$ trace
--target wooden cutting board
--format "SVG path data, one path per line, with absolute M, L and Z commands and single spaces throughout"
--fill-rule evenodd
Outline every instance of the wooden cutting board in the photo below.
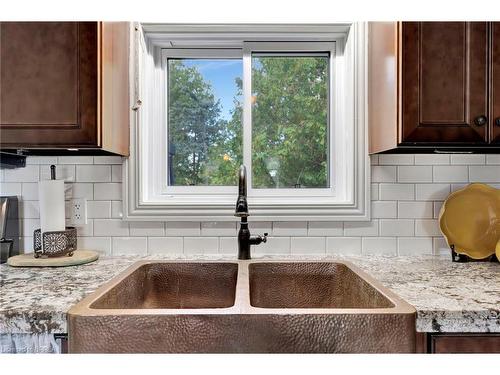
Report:
M 92 262 L 98 259 L 99 255 L 96 251 L 88 250 L 77 250 L 71 257 L 67 256 L 51 258 L 35 258 L 33 253 L 24 254 L 18 255 L 8 258 L 7 264 L 13 267 L 60 267 L 80 265 Z

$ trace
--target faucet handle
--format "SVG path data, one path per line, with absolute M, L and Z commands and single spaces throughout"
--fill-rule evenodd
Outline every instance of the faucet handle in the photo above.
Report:
M 266 231 L 263 235 L 262 240 L 262 242 L 266 243 L 267 242 L 267 238 L 268 234 Z

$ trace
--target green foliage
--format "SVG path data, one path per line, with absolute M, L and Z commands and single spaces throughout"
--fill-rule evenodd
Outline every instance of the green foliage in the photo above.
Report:
M 252 113 L 252 124 L 253 186 L 259 188 L 278 187 L 282 188 L 305 187 L 324 187 L 328 186 L 327 175 L 327 148 L 328 130 L 327 126 L 328 106 L 328 59 L 319 57 L 261 57 L 253 59 L 252 86 L 254 101 Z M 269 169 L 270 164 L 278 165 L 276 176 L 271 176 Z
M 179 60 L 169 60 L 168 124 L 169 146 L 174 153 L 172 163 L 175 185 L 214 185 L 218 184 L 213 174 L 218 171 L 223 157 L 220 153 L 227 137 L 231 137 L 227 126 L 227 122 L 220 118 L 221 108 L 220 100 L 216 100 L 211 86 L 195 67 L 187 67 Z
M 276 57 L 254 58 L 252 77 L 253 101 L 252 117 L 253 123 L 252 143 L 253 185 L 258 188 L 289 187 L 328 187 L 328 129 L 327 125 L 328 107 L 328 59 L 315 57 L 280 58 Z M 221 106 L 214 96 L 212 87 L 195 68 L 184 66 L 180 60 L 169 63 L 169 144 L 175 144 L 176 151 L 173 164 L 175 176 L 175 185 L 237 185 L 237 169 L 242 163 L 242 104 L 238 99 L 242 94 L 242 81 L 238 78 L 236 82 L 238 89 L 230 121 L 220 119 Z

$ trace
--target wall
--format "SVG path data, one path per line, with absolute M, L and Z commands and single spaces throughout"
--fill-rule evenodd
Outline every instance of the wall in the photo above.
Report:
M 383 254 L 397 255 L 443 253 L 449 252 L 440 234 L 436 219 L 443 201 L 450 192 L 460 188 L 470 182 L 485 182 L 500 188 L 500 155 L 381 155 L 372 157 L 372 220 L 368 222 L 252 222 L 250 227 L 253 233 L 270 232 L 269 243 L 252 248 L 255 254 L 303 254 L 320 253 Z M 58 176 L 75 182 L 67 184 L 67 197 L 85 197 L 88 201 L 88 225 L 79 229 L 79 248 L 95 249 L 107 254 L 158 253 L 175 253 L 194 254 L 227 253 L 236 254 L 237 222 L 124 222 L 120 220 L 121 210 L 121 157 L 72 156 L 68 157 L 28 157 L 26 168 L 0 171 L 0 195 L 17 195 L 21 197 L 22 237 L 21 243 L 27 252 L 32 250 L 32 231 L 40 226 L 37 197 L 37 181 L 50 178 L 50 164 L 58 165 Z

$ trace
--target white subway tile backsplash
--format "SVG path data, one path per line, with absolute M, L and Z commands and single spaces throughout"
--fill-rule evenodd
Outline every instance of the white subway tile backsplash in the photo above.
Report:
M 129 223 L 118 219 L 94 219 L 94 236 L 129 236 Z
M 20 237 L 19 245 L 19 249 L 21 253 L 33 253 L 34 245 L 33 241 L 33 237 Z
M 343 222 L 334 222 L 320 221 L 318 222 L 312 221 L 308 223 L 308 236 L 343 236 Z
M 325 254 L 325 237 L 291 237 L 291 254 L 301 255 L 314 254 Z
M 397 179 L 399 183 L 413 183 L 432 182 L 432 166 L 399 166 L 398 169 L 398 179 Z
M 91 156 L 59 156 L 58 159 L 57 164 L 75 164 L 73 165 L 82 164 L 93 164 L 93 157 Z
M 282 222 L 274 222 L 273 225 L 273 233 L 272 231 L 273 236 L 307 236 L 307 222 L 302 222 L 298 221 L 296 222 L 284 221 Z
M 486 160 L 485 155 L 479 154 L 454 154 L 456 155 L 451 155 L 451 164 L 466 165 L 484 165 Z
M 500 164 L 500 154 L 489 154 L 487 155 L 486 156 L 486 164 Z
M 201 236 L 236 236 L 236 222 L 201 222 Z
M 433 166 L 433 181 L 438 182 L 459 183 L 468 181 L 468 166 L 453 166 Z
M 426 201 L 414 201 L 410 202 L 400 201 L 398 204 L 398 218 L 433 218 L 433 206 L 432 202 Z
M 416 220 L 415 221 L 415 235 L 418 236 L 440 236 L 441 234 L 439 227 L 438 221 L 433 219 L 418 219 Z
M 183 254 L 183 237 L 149 237 L 148 240 L 148 254 Z
M 37 229 L 40 229 L 40 220 L 37 218 L 26 218 L 28 219 L 24 219 L 21 221 L 20 230 L 20 235 L 23 236 L 33 236 L 33 232 Z
M 165 223 L 158 221 L 150 221 L 152 222 L 144 221 L 138 221 L 129 223 L 130 231 L 130 236 L 165 236 Z
M 22 198 L 26 200 L 38 200 L 38 182 L 34 183 L 22 183 Z
M 75 182 L 75 165 L 58 165 L 56 168 L 56 179 L 60 180 L 64 180 L 66 182 Z M 40 165 L 40 180 L 51 180 L 51 174 L 50 165 Z
M 40 170 L 38 165 L 27 165 L 23 168 L 11 169 L 7 169 L 3 170 L 3 178 L 4 182 L 18 182 L 16 183 L 25 182 L 39 182 L 40 173 L 39 175 Z
M 407 219 L 380 219 L 380 236 L 414 236 L 414 221 Z
M 372 201 L 371 212 L 372 218 L 397 218 L 397 201 Z
M 461 184 L 451 184 L 451 193 L 452 193 L 458 190 L 465 188 L 467 185 L 468 187 L 468 183 L 463 183 Z
M 253 246 L 251 250 L 253 254 L 257 255 L 290 254 L 290 244 L 291 240 L 290 237 L 268 237 L 267 242 L 256 246 Z
M 378 183 L 383 182 L 396 182 L 396 167 L 394 166 L 372 166 L 371 171 L 371 178 L 372 182 Z
M 398 237 L 398 255 L 404 256 L 411 255 L 416 255 L 433 254 L 433 241 L 432 237 L 425 238 L 415 237 Z
M 443 237 L 434 237 L 433 240 L 433 253 L 436 255 L 448 255 L 448 257 L 451 253 L 451 251 L 448 245 Z
M 216 237 L 184 237 L 184 254 L 214 254 L 218 253 L 219 244 L 218 246 L 219 239 Z
M 259 234 L 267 233 L 270 234 L 272 233 L 272 222 L 268 221 L 253 221 L 249 220 L 249 228 L 252 233 Z M 240 223 L 236 223 L 236 230 L 238 231 L 240 227 Z
M 123 162 L 123 160 L 121 156 L 94 156 L 93 161 L 94 164 L 120 164 L 120 166 Z
M 418 165 L 446 165 L 450 164 L 450 155 L 444 154 L 416 154 L 415 157 L 415 164 Z
M 88 218 L 92 219 L 95 218 L 111 218 L 111 202 L 109 201 L 87 201 L 87 214 Z
M 91 250 L 96 251 L 104 255 L 111 255 L 111 237 L 77 237 L 77 245 L 78 249 Z
M 0 196 L 21 196 L 22 194 L 22 184 L 20 183 L 0 183 Z
M 122 218 L 123 214 L 122 209 L 123 209 L 123 205 L 122 201 L 111 201 L 111 217 L 114 218 Z
M 397 239 L 394 237 L 375 237 L 371 238 L 362 238 L 362 254 L 370 255 L 374 254 L 391 255 L 397 255 Z
M 383 155 L 379 155 L 379 165 L 412 165 L 414 164 L 415 156 L 411 154 L 381 154 Z
M 112 255 L 129 255 L 133 254 L 146 255 L 147 253 L 148 245 L 146 237 L 112 237 Z
M 361 237 L 326 237 L 326 252 L 330 254 L 345 254 L 356 255 L 361 254 Z
M 76 182 L 111 182 L 111 166 L 107 165 L 76 165 Z
M 200 236 L 200 222 L 166 222 L 166 236 Z
M 35 218 L 35 219 L 40 217 L 39 212 L 39 205 L 38 201 L 33 201 L 19 200 L 18 202 L 20 217 L 23 218 L 31 218 L 29 219 Z
M 485 182 L 495 187 L 500 187 L 500 157 L 496 155 L 440 155 L 384 154 L 370 157 L 372 166 L 371 207 L 372 220 L 365 222 L 334 222 L 315 221 L 289 222 L 251 221 L 256 217 L 250 217 L 249 227 L 253 235 L 270 233 L 267 243 L 252 247 L 253 255 L 330 253 L 347 254 L 376 253 L 406 255 L 436 253 L 449 254 L 449 249 L 440 233 L 437 219 L 443 202 L 450 193 L 467 185 L 471 181 Z M 27 167 L 16 170 L 0 170 L 0 194 L 19 196 L 21 223 L 21 241 L 28 252 L 32 250 L 32 231 L 40 227 L 38 209 L 38 180 L 50 177 L 50 164 L 56 164 L 58 177 L 77 181 L 65 185 L 67 204 L 71 198 L 86 198 L 88 203 L 88 224 L 77 227 L 79 248 L 94 249 L 106 254 L 117 253 L 146 252 L 150 254 L 213 253 L 237 254 L 236 234 L 240 224 L 234 222 L 134 222 L 122 221 L 122 207 L 121 184 L 122 158 L 103 156 L 47 156 L 27 157 Z
M 371 200 L 379 200 L 379 184 L 377 183 L 372 183 L 370 187 L 370 192 Z
M 72 183 L 70 184 L 65 184 L 66 199 L 84 198 L 88 200 L 94 200 L 94 191 L 93 193 L 94 188 L 92 183 Z
M 415 185 L 411 184 L 380 184 L 380 200 L 414 200 L 415 196 Z
M 500 166 L 470 166 L 469 168 L 470 178 L 470 182 L 481 182 L 485 183 L 498 182 L 500 179 Z
M 437 201 L 433 202 L 433 215 L 434 219 L 438 219 L 442 206 L 444 202 L 442 201 Z
M 130 236 L 165 236 L 165 226 L 164 222 L 146 222 L 140 221 L 142 222 L 130 222 L 129 226 L 130 228 Z
M 26 158 L 26 164 L 29 165 L 36 165 L 47 164 L 51 165 L 52 164 L 58 164 L 57 157 L 53 156 L 31 156 Z
M 118 183 L 103 183 L 99 184 L 94 184 L 94 200 L 121 200 L 122 196 L 122 184 Z
M 111 178 L 112 182 L 122 182 L 122 165 L 113 165 L 111 166 L 112 170 L 112 176 Z
M 236 237 L 221 237 L 219 240 L 219 253 L 226 254 L 231 254 L 236 256 L 238 251 L 238 242 Z
M 373 220 L 366 222 L 367 221 L 357 222 L 344 222 L 344 236 L 378 236 L 379 232 L 379 226 L 378 220 Z
M 77 232 L 77 236 L 93 236 L 93 221 L 92 219 L 88 219 L 86 224 L 76 224 L 76 225 L 70 222 L 70 219 L 66 219 L 66 225 L 69 226 L 73 226 L 76 228 Z
M 450 184 L 439 184 L 418 184 L 415 186 L 416 190 L 416 201 L 426 201 L 441 200 L 445 199 L 450 193 Z

